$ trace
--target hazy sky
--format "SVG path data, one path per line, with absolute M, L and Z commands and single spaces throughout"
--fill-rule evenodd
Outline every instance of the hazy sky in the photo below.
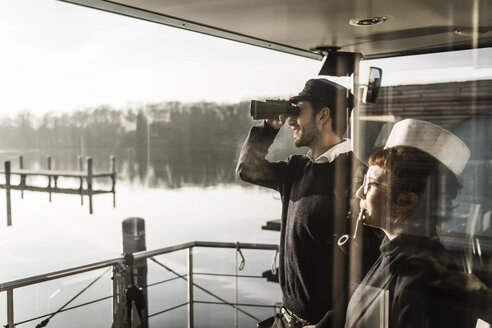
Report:
M 185 102 L 198 101 L 235 102 L 259 97 L 276 96 L 288 96 L 299 93 L 306 80 L 317 75 L 321 62 L 164 26 L 53 0 L 0 0 L 0 115 L 11 114 L 21 110 L 29 110 L 36 113 L 51 111 L 66 111 L 109 103 L 117 108 L 141 103 L 174 100 Z M 492 51 L 487 49 L 488 56 L 467 54 L 459 64 L 454 58 L 415 57 L 402 66 L 400 59 L 373 62 L 387 70 L 383 74 L 383 84 L 411 83 L 412 81 L 431 82 L 457 77 L 462 80 L 473 78 L 492 78 Z M 427 71 L 422 75 L 416 75 L 414 71 L 408 71 L 408 67 L 414 67 L 412 63 L 421 67 L 436 69 L 431 72 Z M 464 66 L 456 70 L 450 70 L 449 66 Z

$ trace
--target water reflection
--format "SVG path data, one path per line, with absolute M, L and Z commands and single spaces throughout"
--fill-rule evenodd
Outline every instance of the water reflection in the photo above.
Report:
M 109 167 L 109 155 L 115 155 L 117 159 L 117 170 L 119 178 L 132 181 L 138 181 L 147 186 L 177 188 L 187 185 L 202 186 L 237 183 L 234 170 L 241 143 L 253 122 L 249 116 L 249 102 L 244 102 L 232 105 L 224 105 L 213 103 L 182 104 L 173 102 L 148 105 L 139 109 L 119 110 L 106 106 L 82 110 L 69 114 L 58 115 L 50 112 L 39 118 L 28 112 L 20 113 L 12 119 L 4 118 L 0 123 L 0 157 L 2 161 L 11 160 L 13 169 L 19 167 L 19 156 L 23 155 L 25 168 L 47 168 L 46 156 L 51 155 L 53 169 L 64 170 L 80 169 L 78 155 L 94 157 L 94 167 L 96 171 L 107 171 Z M 280 159 L 292 152 L 291 137 L 289 133 L 283 133 L 284 140 L 274 152 Z

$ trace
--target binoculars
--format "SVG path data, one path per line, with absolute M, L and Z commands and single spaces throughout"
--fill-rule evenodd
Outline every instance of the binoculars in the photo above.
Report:
M 256 120 L 267 119 L 278 119 L 280 114 L 288 117 L 295 116 L 299 115 L 300 109 L 288 101 L 284 100 L 266 100 L 265 102 L 256 100 L 252 100 L 250 109 L 252 118 Z

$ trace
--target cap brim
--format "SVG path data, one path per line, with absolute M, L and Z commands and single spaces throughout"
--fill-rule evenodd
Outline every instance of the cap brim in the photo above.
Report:
M 313 99 L 314 97 L 309 96 L 305 95 L 306 96 L 295 96 L 290 98 L 289 101 L 290 102 L 294 104 L 297 104 L 298 102 L 307 100 L 309 101 Z

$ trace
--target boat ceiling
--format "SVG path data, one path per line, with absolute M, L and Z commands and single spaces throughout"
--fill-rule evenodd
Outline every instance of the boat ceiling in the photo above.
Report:
M 405 55 L 488 47 L 492 47 L 492 1 L 488 0 L 465 1 L 461 0 L 285 0 L 116 0 L 112 1 L 94 0 L 61 0 L 193 31 L 316 59 L 322 59 L 321 52 L 314 49 L 321 47 L 338 47 L 342 51 L 362 53 L 366 59 L 382 58 Z M 349 21 L 368 18 L 381 17 L 385 22 L 369 26 L 352 26 Z

